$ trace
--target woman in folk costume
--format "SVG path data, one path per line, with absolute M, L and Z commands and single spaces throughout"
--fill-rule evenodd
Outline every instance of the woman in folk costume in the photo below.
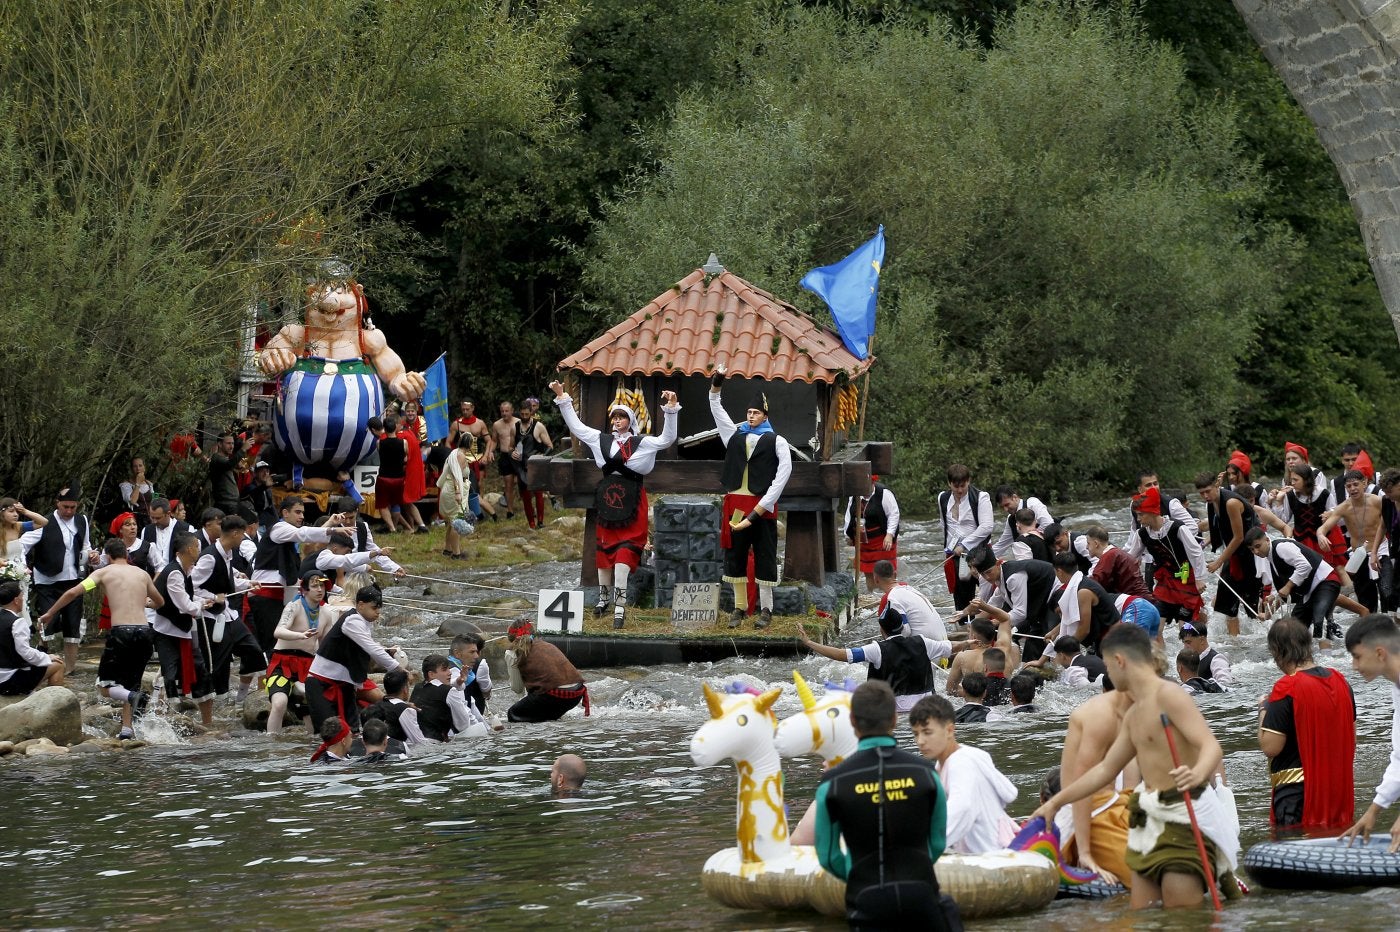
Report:
M 1323 549 L 1316 537 L 1316 532 L 1324 521 L 1324 515 L 1339 504 L 1333 499 L 1330 485 L 1322 471 L 1310 467 L 1308 452 L 1304 447 L 1290 442 L 1285 445 L 1285 486 L 1270 494 L 1270 508 L 1281 520 L 1292 525 L 1295 537 L 1299 543 L 1317 552 L 1333 567 L 1341 568 L 1345 566 L 1349 553 L 1345 539 L 1339 527 L 1334 527 L 1328 537 L 1328 546 Z M 1349 585 L 1349 578 L 1343 575 L 1342 587 Z
M 577 418 L 571 399 L 560 382 L 555 380 L 548 385 L 555 395 L 554 402 L 571 434 L 591 451 L 596 464 L 604 471 L 595 502 L 597 529 L 596 561 L 600 593 L 594 616 L 602 615 L 611 603 L 614 607 L 614 628 L 624 628 L 624 609 L 629 571 L 637 567 L 646 545 L 649 527 L 648 504 L 642 478 L 653 470 L 657 453 L 676 442 L 679 406 L 675 392 L 662 391 L 663 432 L 658 436 L 638 436 L 636 411 L 626 405 L 614 404 L 609 409 L 610 434 L 586 426 Z

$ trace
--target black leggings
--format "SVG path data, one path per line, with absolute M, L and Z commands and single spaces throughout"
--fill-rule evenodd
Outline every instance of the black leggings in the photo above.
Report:
M 313 734 L 319 735 L 323 722 L 332 717 L 340 717 L 354 734 L 360 732 L 360 720 L 356 686 L 339 681 L 328 682 L 316 676 L 308 676 L 305 684 L 307 705 L 311 714 Z
M 508 721 L 513 722 L 540 722 L 557 720 L 580 703 L 582 696 L 567 699 L 554 696 L 544 692 L 536 692 L 527 695 L 508 709 Z
M 1307 625 L 1311 625 L 1314 638 L 1332 637 L 1334 632 L 1339 635 L 1341 630 L 1335 623 L 1328 625 L 1328 619 L 1340 593 L 1340 584 L 1332 580 L 1327 580 L 1318 584 L 1305 602 L 1294 602 L 1293 617 Z

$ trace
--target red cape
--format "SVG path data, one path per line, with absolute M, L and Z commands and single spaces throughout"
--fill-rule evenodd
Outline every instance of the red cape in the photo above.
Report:
M 1330 675 L 1322 677 L 1303 672 L 1279 678 L 1269 696 L 1269 702 L 1292 696 L 1294 725 L 1304 773 L 1304 802 L 1303 825 L 1340 829 L 1348 828 L 1353 823 L 1354 805 L 1355 708 L 1351 690 L 1344 676 L 1335 670 L 1325 668 Z
M 415 503 L 423 497 L 425 490 L 425 472 L 419 439 L 414 431 L 405 427 L 399 430 L 396 436 L 405 441 L 406 449 L 406 458 L 404 492 L 404 502 Z

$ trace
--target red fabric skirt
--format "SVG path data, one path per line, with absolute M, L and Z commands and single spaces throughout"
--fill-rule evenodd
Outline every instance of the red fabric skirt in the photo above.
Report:
M 645 489 L 640 489 L 636 515 L 625 527 L 605 527 L 598 525 L 595 530 L 596 542 L 596 565 L 598 569 L 611 569 L 616 565 L 625 565 L 633 569 L 637 568 L 646 546 L 649 528 L 649 506 Z
M 1158 567 L 1154 574 L 1154 587 L 1151 597 L 1162 602 L 1180 606 L 1190 611 L 1193 617 L 1198 617 L 1204 605 L 1201 594 L 1197 589 L 1193 570 L 1184 584 L 1168 567 Z
M 1340 528 L 1334 527 L 1328 535 L 1329 548 L 1325 549 L 1320 548 L 1315 535 L 1307 535 L 1297 539 L 1297 542 L 1322 556 L 1325 561 L 1333 567 L 1344 566 L 1349 557 L 1350 553 Z
M 295 682 L 304 683 L 314 657 L 308 653 L 274 650 L 265 674 L 269 677 L 277 675 L 280 668 L 281 675 Z
M 885 538 L 881 536 L 873 542 L 865 540 L 861 541 L 859 568 L 862 573 L 873 573 L 875 563 L 881 560 L 889 560 L 897 570 L 898 566 L 897 557 L 897 540 L 894 546 L 887 550 L 882 545 Z

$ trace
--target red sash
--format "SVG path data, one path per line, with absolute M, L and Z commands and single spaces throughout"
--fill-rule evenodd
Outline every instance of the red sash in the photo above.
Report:
M 1162 602 L 1180 606 L 1189 610 L 1194 618 L 1198 615 L 1205 603 L 1196 587 L 1196 579 L 1192 568 L 1186 582 L 1182 582 L 1167 566 L 1157 568 L 1154 574 L 1154 587 L 1151 597 Z
M 1342 830 L 1352 824 L 1355 804 L 1354 791 L 1355 718 L 1353 697 L 1345 677 L 1335 670 L 1328 669 L 1329 676 L 1319 677 L 1305 671 L 1279 678 L 1268 697 L 1269 702 L 1292 696 L 1294 727 L 1304 773 L 1304 802 L 1303 825 Z

